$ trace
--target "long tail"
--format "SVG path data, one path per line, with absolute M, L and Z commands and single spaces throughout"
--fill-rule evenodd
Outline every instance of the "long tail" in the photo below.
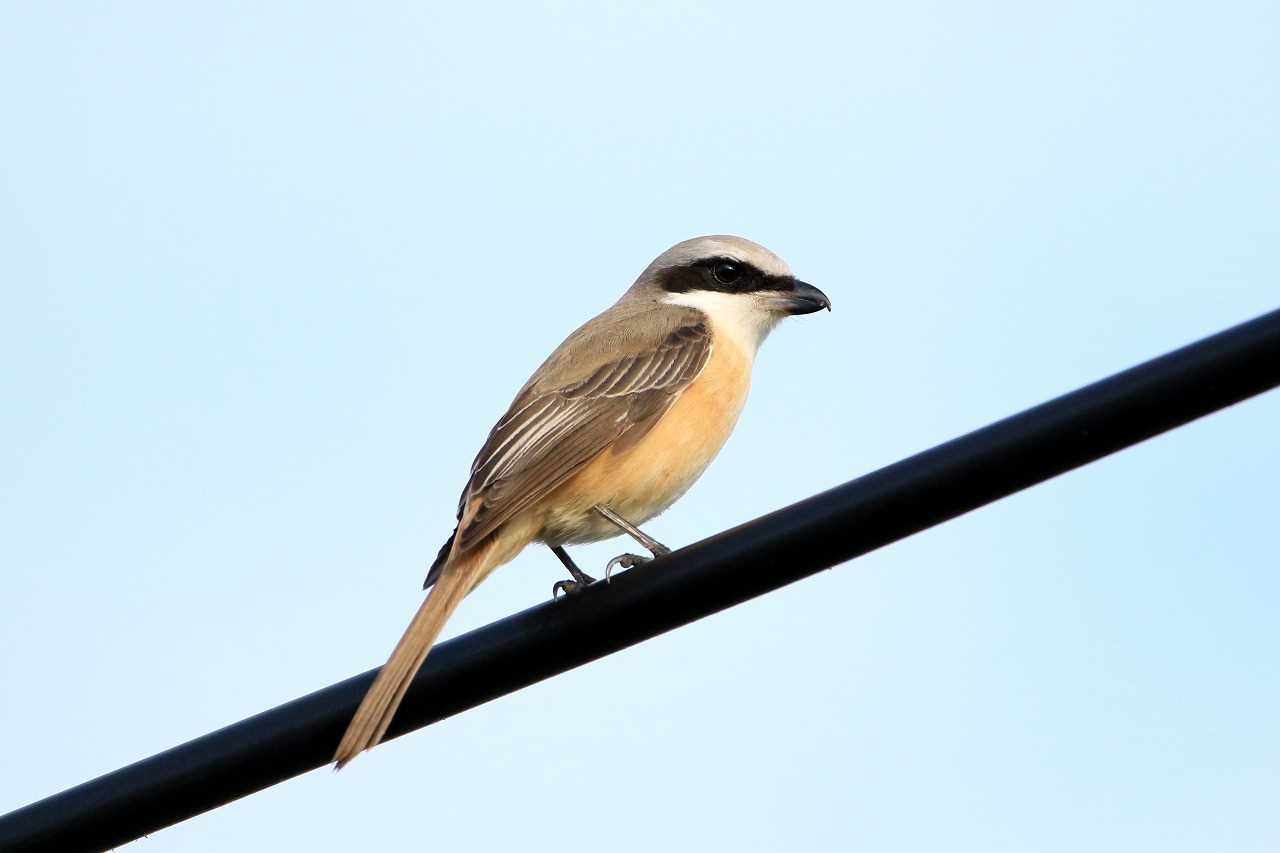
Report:
M 445 623 L 462 600 L 483 576 L 492 547 L 481 547 L 466 555 L 456 555 L 444 569 L 362 701 L 347 729 L 335 754 L 336 769 L 340 769 L 361 752 L 371 748 L 380 742 L 415 675 L 422 665 Z

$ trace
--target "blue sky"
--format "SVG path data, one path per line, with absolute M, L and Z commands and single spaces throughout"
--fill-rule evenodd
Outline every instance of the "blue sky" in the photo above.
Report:
M 0 15 L 0 238 L 4 247 L 0 444 L 1 729 L 7 732 L 2 812 L 380 663 L 417 603 L 423 569 L 450 530 L 456 497 L 478 443 L 533 367 L 571 328 L 612 301 L 655 254 L 688 235 L 729 231 L 763 242 L 833 298 L 835 313 L 790 321 L 765 344 L 741 426 L 706 477 L 650 531 L 672 545 L 697 539 L 1280 305 L 1280 10 L 1275 3 L 888 4 L 213 4 L 10 4 Z M 1274 850 L 1280 843 L 1280 684 L 1276 526 L 1280 395 L 1262 397 L 792 587 L 396 741 L 337 775 L 318 771 L 154 835 L 136 847 L 156 851 L 415 849 L 637 850 Z M 562 572 L 552 556 L 534 548 L 492 578 L 466 602 L 447 633 L 459 633 L 541 600 Z M 579 549 L 583 566 L 601 566 L 619 543 Z

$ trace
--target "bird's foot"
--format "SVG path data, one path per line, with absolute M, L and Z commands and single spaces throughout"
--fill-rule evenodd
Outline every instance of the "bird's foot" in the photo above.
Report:
M 615 568 L 620 567 L 625 569 L 629 569 L 646 563 L 651 562 L 652 558 L 630 553 L 625 553 L 614 558 L 609 561 L 606 567 L 605 578 L 606 583 L 611 582 L 611 575 Z
M 589 587 L 589 585 L 595 583 L 595 579 L 584 573 L 580 572 L 572 579 L 567 579 L 556 582 L 553 586 L 553 600 L 557 599 L 562 592 L 566 597 L 579 594 Z

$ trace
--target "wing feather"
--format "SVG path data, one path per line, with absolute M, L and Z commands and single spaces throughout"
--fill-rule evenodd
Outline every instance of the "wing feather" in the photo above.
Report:
M 506 521 L 556 488 L 616 441 L 629 447 L 658 419 L 705 366 L 712 346 L 709 331 L 702 312 L 675 306 L 647 306 L 647 322 L 636 323 L 633 316 L 610 317 L 609 312 L 570 337 L 523 390 L 493 430 L 472 466 L 472 474 L 460 502 L 460 509 L 479 498 L 478 506 L 456 533 L 460 550 L 472 547 Z M 571 378 L 555 387 L 546 387 L 547 373 L 569 373 Z M 593 361 L 597 366 L 591 371 L 580 369 Z

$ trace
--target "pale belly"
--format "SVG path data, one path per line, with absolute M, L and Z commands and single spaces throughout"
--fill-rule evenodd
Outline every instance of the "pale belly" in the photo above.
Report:
M 552 545 L 586 543 L 616 536 L 622 532 L 592 509 L 597 504 L 604 504 L 629 521 L 639 526 L 667 509 L 691 487 L 724 445 L 742 410 L 749 389 L 751 360 L 736 347 L 727 342 L 716 347 L 706 367 L 644 438 L 620 454 L 608 449 L 554 492 L 546 504 L 546 513 L 539 539 Z

